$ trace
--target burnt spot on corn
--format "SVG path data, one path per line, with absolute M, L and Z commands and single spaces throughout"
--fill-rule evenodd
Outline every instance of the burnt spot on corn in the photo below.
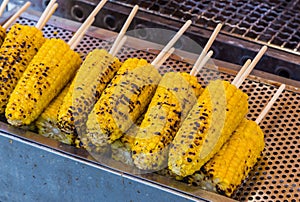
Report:
M 184 74 L 180 73 L 171 72 L 164 75 L 154 95 L 146 113 L 139 132 L 137 133 L 136 140 L 139 144 L 134 145 L 134 148 L 137 153 L 133 157 L 135 165 L 141 169 L 156 169 L 163 165 L 166 161 L 168 147 L 173 147 L 171 143 L 179 128 L 182 120 L 186 117 L 187 113 L 196 101 L 201 87 L 195 78 L 189 75 L 181 76 Z M 194 90 L 190 84 L 197 86 L 196 96 Z M 155 137 L 159 135 L 160 139 Z M 182 140 L 182 144 L 186 143 Z
M 55 97 L 71 78 L 81 62 L 80 56 L 69 48 L 69 47 L 63 40 L 55 39 L 51 39 L 46 41 L 40 49 L 40 50 L 31 61 L 24 72 L 22 77 L 11 96 L 8 106 L 16 101 L 18 94 L 26 94 L 22 98 L 21 103 L 27 103 L 28 106 L 21 106 L 19 105 L 16 107 L 24 109 L 25 119 L 20 113 L 19 115 L 14 112 L 12 118 L 7 120 L 13 124 L 29 124 L 37 118 L 54 97 Z
M 148 63 L 144 60 L 135 58 L 133 59 L 129 59 L 125 61 L 115 76 L 107 87 L 103 92 L 100 98 L 95 105 L 93 110 L 87 122 L 87 134 L 98 124 L 98 130 L 99 138 L 106 137 L 108 141 L 106 143 L 110 143 L 121 137 L 123 133 L 129 129 L 133 122 L 135 122 L 139 116 L 144 110 L 155 90 L 160 76 L 156 70 L 154 72 L 152 68 L 147 67 Z M 113 132 L 109 137 L 106 133 L 106 128 Z M 100 117 L 98 113 L 100 111 L 104 112 Z M 94 122 L 90 117 L 95 116 Z M 151 84 L 150 79 L 155 82 Z
M 3 113 L 6 106 L 8 102 L 7 96 L 9 97 L 30 61 L 37 52 L 38 51 L 31 47 L 39 48 L 43 44 L 44 40 L 42 32 L 33 27 L 16 24 L 11 27 L 0 49 L 0 82 L 0 86 L 6 85 L 6 88 L 1 87 L 0 91 L 4 93 L 0 97 L 1 102 L 0 105 L 0 113 Z M 26 44 L 31 45 L 29 49 Z M 10 83 L 8 85 L 4 83 Z
M 89 53 L 84 62 L 78 71 L 72 83 L 72 85 L 59 111 L 58 118 L 60 128 L 65 131 L 71 133 L 75 130 L 75 126 L 76 124 L 76 128 L 83 128 L 85 124 L 87 118 L 95 103 L 101 95 L 104 89 L 111 80 L 121 65 L 120 61 L 116 58 L 114 58 L 106 51 L 102 49 L 96 49 Z M 76 103 L 72 102 L 74 92 L 76 95 L 79 94 L 82 96 L 76 98 Z M 106 112 L 100 111 L 96 113 L 102 115 Z M 80 82 L 84 79 L 85 83 Z M 72 113 L 76 110 L 76 114 Z M 65 120 L 66 124 L 62 124 Z M 77 120 L 75 124 L 74 120 Z M 107 111 L 110 113 L 112 111 Z
M 243 119 L 239 126 L 233 133 L 229 140 L 223 146 L 213 158 L 209 161 L 201 168 L 201 172 L 203 173 L 204 177 L 203 179 L 213 183 L 219 193 L 223 194 L 227 196 L 231 196 L 236 189 L 243 181 L 256 163 L 264 147 L 264 136 L 262 131 L 256 123 L 247 119 Z M 195 175 L 189 176 L 190 181 L 196 180 L 197 176 Z
M 170 149 L 169 168 L 178 175 L 185 176 L 192 174 L 208 161 L 225 142 L 231 133 L 232 127 L 232 123 L 236 126 L 241 121 L 242 116 L 247 113 L 247 97 L 241 92 L 227 82 L 217 80 L 211 82 L 199 98 L 197 102 L 182 125 L 173 142 L 174 145 L 182 145 L 182 139 L 187 147 L 178 147 Z M 225 124 L 229 125 L 223 127 L 222 123 L 213 125 L 211 124 L 213 119 L 220 115 L 218 114 L 225 115 Z M 229 108 L 240 107 L 240 112 L 242 115 L 238 115 L 233 121 L 227 113 L 234 113 L 234 110 L 225 111 Z M 183 160 L 189 158 L 193 160 L 192 165 L 185 164 Z M 187 131 L 190 131 L 190 137 L 186 138 Z M 187 155 L 177 155 L 182 153 L 183 150 Z M 241 106 L 233 102 L 242 102 Z M 225 129 L 218 129 L 219 125 Z M 223 99 L 226 101 L 219 102 Z M 188 146 L 192 144 L 192 148 Z M 219 120 L 222 120 L 222 116 Z M 215 148 L 212 150 L 209 148 Z M 223 94 L 219 92 L 224 92 Z M 217 137 L 221 134 L 219 138 Z

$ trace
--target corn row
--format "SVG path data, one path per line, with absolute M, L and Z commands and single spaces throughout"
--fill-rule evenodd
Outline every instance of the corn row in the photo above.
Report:
M 99 98 L 105 88 L 120 67 L 121 63 L 117 58 L 113 58 L 106 50 L 102 49 L 95 49 L 87 55 L 85 60 L 79 69 L 65 98 L 59 110 L 58 117 L 58 124 L 61 130 L 67 133 L 71 134 L 75 133 L 75 125 L 78 131 L 80 127 L 84 131 L 82 128 L 85 124 L 87 117 L 95 103 Z
M 259 158 L 264 148 L 264 135 L 261 129 L 255 122 L 250 120 L 244 119 L 228 141 L 224 144 L 220 151 L 206 164 L 202 168 L 201 170 L 192 175 L 187 177 L 188 183 L 195 185 L 197 185 L 209 190 L 230 196 L 242 182 L 246 178 L 250 171 L 254 166 Z
M 6 36 L 6 31 L 0 24 L 0 48 L 3 43 Z
M 199 169 L 216 153 L 229 138 L 232 133 L 243 119 L 248 110 L 247 95 L 233 85 L 225 81 L 217 80 L 211 82 L 203 92 L 185 120 L 175 137 L 170 148 L 168 164 L 169 168 L 177 175 L 185 177 L 192 174 Z
M 45 40 L 41 31 L 34 27 L 15 24 L 11 28 L 6 37 L 0 49 L 0 114 L 4 112 L 10 96 L 12 92 L 17 84 L 23 73 L 32 59 L 44 42 Z
M 80 55 L 75 52 L 61 39 L 49 39 L 42 46 L 25 71 L 12 94 L 9 100 L 6 111 L 6 117 L 9 123 L 16 126 L 27 125 L 34 121 L 43 111 L 47 107 L 51 101 L 62 89 L 70 80 L 73 76 L 75 72 L 79 67 L 81 63 Z
M 52 101 L 43 112 L 36 121 L 35 124 L 36 125 L 38 129 L 38 133 L 43 136 L 51 138 L 67 144 L 72 145 L 74 144 L 74 139 L 72 135 L 73 134 L 68 134 L 63 132 L 58 128 L 57 123 L 57 116 L 59 108 L 61 105 L 65 96 L 67 93 L 71 85 L 67 85 L 59 95 L 55 98 Z
M 165 168 L 167 164 L 168 146 L 172 141 L 182 122 L 185 118 L 190 110 L 196 102 L 198 97 L 202 91 L 201 85 L 198 83 L 197 78 L 186 73 L 181 73 L 171 72 L 165 74 L 162 78 L 149 106 L 144 119 L 138 132 L 135 138 L 135 143 L 132 149 L 134 162 L 139 169 L 149 170 Z
M 91 144 L 97 147 L 101 147 L 113 142 L 121 137 L 122 134 L 128 130 L 141 114 L 150 101 L 161 77 L 157 70 L 152 65 L 148 64 L 146 60 L 134 58 L 132 59 L 127 59 L 123 64 L 111 82 L 102 94 L 100 98 L 95 105 L 92 111 L 89 115 L 87 123 L 87 132 L 85 137 L 81 138 L 83 143 L 87 145 Z

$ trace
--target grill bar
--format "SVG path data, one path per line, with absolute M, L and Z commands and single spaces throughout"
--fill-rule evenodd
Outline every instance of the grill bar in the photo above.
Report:
M 118 32 L 134 4 L 138 4 L 140 8 L 129 29 L 158 28 L 177 30 L 188 19 L 192 19 L 194 23 L 186 34 L 203 47 L 212 31 L 219 22 L 225 23 L 221 31 L 212 47 L 214 53 L 213 57 L 220 60 L 241 65 L 249 58 L 253 57 L 262 45 L 266 45 L 270 47 L 263 59 L 255 68 L 259 70 L 296 80 L 300 80 L 300 35 L 299 28 L 300 22 L 298 10 L 300 10 L 299 0 L 294 1 L 274 0 L 261 1 L 239 0 L 209 1 L 205 0 L 198 1 L 194 0 L 177 0 L 173 1 L 169 0 L 126 0 L 120 1 L 110 0 L 97 16 L 94 25 L 113 31 Z M 60 6 L 55 14 L 61 17 L 83 22 L 99 1 L 100 0 L 72 0 L 68 1 L 58 0 Z M 157 38 L 150 33 L 139 36 L 142 39 L 157 43 L 166 42 L 170 39 L 161 39 L 157 42 Z M 33 0 L 33 9 L 42 11 L 48 1 L 46 0 Z M 184 40 L 181 40 L 182 49 L 191 52 L 190 47 Z M 18 0 L 11 0 L 11 2 L 20 3 Z
M 179 1 L 163 0 L 151 1 L 143 0 L 145 1 L 137 0 L 132 1 L 126 0 L 121 2 L 123 3 L 133 5 L 138 4 L 147 12 L 151 12 L 157 15 L 167 16 L 169 18 L 183 21 L 191 18 L 197 25 L 206 27 L 212 29 L 220 22 L 226 24 L 222 32 L 259 43 L 268 44 L 273 47 L 300 55 L 300 33 L 299 28 L 300 22 L 300 18 L 299 14 L 300 6 L 299 0 L 293 1 L 276 0 L 260 1 L 244 0 L 240 1 L 236 0 L 214 1 L 197 1 L 193 0 Z M 115 3 L 119 3 L 118 1 L 114 1 Z

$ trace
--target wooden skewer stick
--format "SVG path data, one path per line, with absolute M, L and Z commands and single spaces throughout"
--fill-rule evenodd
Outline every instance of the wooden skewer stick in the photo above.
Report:
M 281 84 L 281 85 L 274 95 L 271 99 L 267 105 L 260 114 L 255 121 L 258 125 L 259 124 L 271 108 L 272 106 L 280 95 L 285 88 L 285 84 Z
M 194 66 L 191 72 L 190 71 L 190 75 L 196 76 L 198 73 L 208 61 L 211 57 L 213 55 L 213 51 L 211 50 L 210 50 L 201 61 L 199 65 L 198 63 L 198 66 Z
M 267 46 L 263 46 L 258 53 L 251 63 L 242 75 L 238 81 L 237 81 L 235 86 L 238 88 L 239 88 L 242 83 L 243 83 L 246 78 L 251 72 L 255 66 L 262 57 L 265 52 L 266 52 L 267 48 Z
M 246 70 L 251 63 L 251 61 L 249 58 L 244 64 L 238 73 L 235 77 L 233 81 L 232 82 L 233 85 L 236 85 L 237 81 L 239 80 L 242 75 Z
M 25 3 L 13 16 L 9 18 L 7 22 L 2 26 L 5 30 L 9 28 L 7 27 L 10 27 L 13 22 L 26 10 L 29 9 L 27 8 L 31 5 L 31 1 L 30 3 L 29 1 Z
M 195 62 L 191 72 L 189 73 L 192 75 L 197 75 L 193 72 L 196 71 L 197 66 L 198 67 L 205 56 L 210 48 L 212 44 L 216 38 L 222 27 L 222 25 L 223 24 L 219 23 L 213 32 L 205 46 L 202 51 L 196 62 Z
M 42 24 L 46 24 L 44 22 L 47 18 L 49 19 L 48 17 L 49 13 L 51 10 L 51 9 L 56 2 L 56 0 L 51 0 L 48 4 L 46 8 L 42 14 L 39 20 L 36 25 L 36 29 L 37 27 L 40 31 L 43 27 L 42 26 Z
M 3 13 L 6 7 L 6 6 L 9 2 L 9 0 L 3 0 L 3 1 L 0 7 L 0 15 L 1 17 Z
M 188 20 L 182 27 L 168 43 L 154 60 L 151 64 L 154 66 L 158 65 L 157 64 L 164 56 L 169 50 L 176 42 L 188 28 L 191 25 L 192 21 L 190 20 Z
M 44 20 L 41 25 L 41 27 L 44 27 L 49 20 L 56 10 L 58 6 L 58 3 L 55 3 L 50 10 L 48 14 Z
M 68 43 L 71 47 L 73 43 L 74 44 L 75 41 L 78 41 L 79 36 L 82 35 L 81 38 L 84 36 L 80 33 L 87 31 L 85 30 L 87 30 L 89 26 L 86 26 L 92 21 L 94 21 L 94 19 L 97 14 L 105 4 L 108 1 L 106 0 L 102 0 L 96 7 L 81 26 L 76 32 L 73 36 L 69 41 Z M 75 48 L 74 45 L 73 48 Z
M 115 41 L 111 48 L 109 53 L 113 55 L 112 53 L 115 53 L 119 51 L 116 51 L 116 48 L 122 39 L 126 32 L 133 19 L 137 12 L 139 8 L 139 6 L 137 5 L 135 5 L 131 12 L 122 28 L 117 37 L 115 40 Z
M 172 55 L 175 50 L 175 49 L 173 46 L 170 50 L 169 48 L 169 51 L 162 57 L 160 61 L 157 62 L 156 66 L 161 67 L 159 66 L 163 65 L 164 62 Z
M 92 12 L 88 17 L 89 18 L 91 18 L 96 17 L 96 16 L 102 8 L 106 3 L 108 0 L 101 0 Z
M 123 37 L 118 44 L 115 49 L 115 52 L 112 53 L 112 56 L 116 56 L 117 54 L 123 46 L 127 40 L 127 36 L 123 36 Z
M 78 30 L 76 33 L 79 33 L 75 36 L 77 36 L 73 41 L 72 39 L 73 39 L 75 35 L 74 35 L 70 41 L 69 42 L 69 43 L 68 43 L 71 49 L 74 50 L 84 36 L 89 27 L 91 26 L 95 19 L 95 17 L 91 18 L 88 18 L 82 25 Z M 72 45 L 70 42 L 72 41 Z

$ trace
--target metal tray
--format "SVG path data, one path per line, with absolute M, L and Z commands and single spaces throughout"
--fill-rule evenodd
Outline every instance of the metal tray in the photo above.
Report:
M 243 91 L 249 95 L 249 111 L 248 118 L 255 119 L 275 92 L 280 83 L 287 83 L 287 88 L 265 118 L 260 125 L 264 132 L 266 145 L 261 159 L 232 197 L 232 199 L 213 193 L 155 174 L 134 175 L 124 167 L 120 170 L 119 162 L 110 162 L 110 166 L 116 164 L 117 169 L 97 161 L 85 151 L 40 136 L 34 133 L 12 127 L 0 121 L 0 156 L 3 160 L 0 167 L 0 187 L 3 191 L 0 195 L 0 201 L 12 200 L 17 201 L 23 198 L 29 200 L 50 200 L 65 199 L 78 201 L 86 199 L 105 199 L 105 201 L 151 201 L 156 200 L 187 201 L 191 200 L 216 201 L 234 200 L 245 201 L 266 201 L 285 200 L 296 201 L 300 196 L 300 161 L 299 157 L 300 143 L 300 119 L 299 115 L 300 105 L 299 82 L 282 78 L 262 72 L 254 70 L 241 87 Z M 90 51 L 96 48 L 102 48 L 109 49 L 111 45 L 111 40 L 117 33 L 93 27 L 92 26 L 76 50 L 81 53 L 83 57 Z M 131 57 L 144 58 L 151 61 L 161 46 L 142 40 L 130 38 L 126 46 L 118 56 L 122 60 Z M 219 78 L 231 81 L 239 68 L 239 66 L 220 61 L 214 59 L 217 69 L 205 68 L 199 73 L 199 82 L 205 86 L 210 79 Z M 46 37 L 58 37 L 68 41 L 71 37 L 73 32 L 79 27 L 78 23 L 57 17 L 53 17 L 43 31 Z M 160 70 L 162 73 L 172 69 L 178 71 L 190 71 L 196 55 L 179 51 L 183 57 L 172 57 L 165 62 Z M 24 14 L 18 23 L 34 25 L 37 19 L 35 11 Z

